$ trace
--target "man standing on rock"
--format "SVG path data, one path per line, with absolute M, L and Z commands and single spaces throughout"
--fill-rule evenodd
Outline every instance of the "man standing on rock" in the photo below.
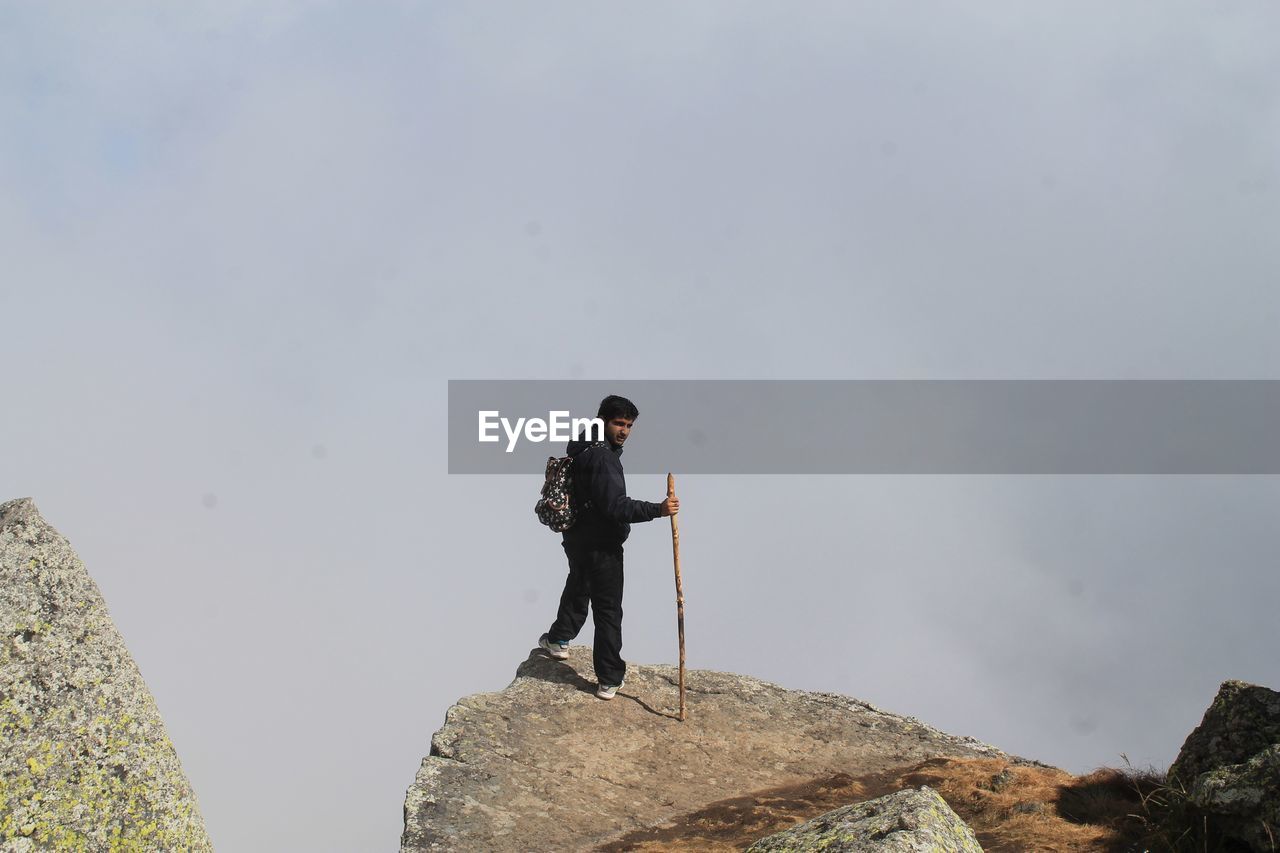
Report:
M 622 644 L 623 544 L 630 533 L 630 524 L 676 514 L 680 501 L 672 496 L 658 503 L 628 498 L 620 455 L 639 412 L 634 403 L 623 397 L 612 395 L 602 400 L 597 415 L 605 424 L 605 446 L 593 447 L 592 442 L 577 438 L 568 442 L 567 453 L 573 460 L 572 472 L 575 503 L 579 511 L 576 522 L 561 535 L 570 568 L 554 623 L 539 639 L 539 646 L 556 659 L 568 658 L 568 642 L 577 636 L 585 622 L 589 604 L 594 618 L 593 662 L 598 683 L 597 697 L 611 700 L 623 684 L 627 666 L 620 653 Z

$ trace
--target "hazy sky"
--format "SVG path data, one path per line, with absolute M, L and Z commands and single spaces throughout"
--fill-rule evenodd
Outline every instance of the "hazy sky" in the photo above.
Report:
M 0 349 L 4 370 L 0 500 L 29 495 L 83 557 L 157 700 L 219 850 L 395 850 L 405 792 L 450 703 L 471 692 L 502 689 L 551 619 L 566 567 L 560 546 L 531 512 L 542 475 L 448 477 L 444 438 L 448 378 L 754 378 L 1280 378 L 1280 292 L 1280 12 L 1270 3 L 796 4 L 0 3 Z M 689 666 L 747 673 L 792 687 L 843 693 L 1080 773 L 1101 764 L 1167 765 L 1226 677 L 1280 686 L 1277 554 L 1280 486 L 1274 477 L 686 477 L 679 482 Z M 624 657 L 635 663 L 676 662 L 669 534 L 659 523 L 635 528 L 628 546 Z M 633 476 L 633 496 L 659 499 L 662 478 Z M 841 423 L 818 423 L 814 442 L 839 441 Z M 644 442 L 645 399 L 632 439 Z

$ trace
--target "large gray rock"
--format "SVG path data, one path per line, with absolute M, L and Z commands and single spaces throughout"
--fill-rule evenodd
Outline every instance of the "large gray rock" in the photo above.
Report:
M 98 588 L 65 538 L 41 517 L 33 502 L 26 497 L 0 504 L 0 842 L 5 850 L 56 849 L 83 850 L 212 850 L 196 801 L 146 685 L 111 620 Z
M 1196 729 L 1187 737 L 1177 757 L 1168 770 L 1169 779 L 1180 781 L 1188 790 L 1200 774 L 1225 765 L 1242 763 L 1272 744 L 1280 743 L 1280 692 L 1265 687 L 1236 680 L 1229 680 L 1222 683 L 1218 692 Z
M 1270 851 L 1280 842 L 1280 692 L 1232 679 L 1223 683 L 1199 725 L 1188 737 L 1168 773 L 1169 784 L 1187 789 L 1192 803 L 1212 815 L 1218 829 L 1226 836 L 1247 843 L 1253 850 Z
M 1280 744 L 1273 744 L 1257 753 L 1245 762 L 1225 766 L 1200 774 L 1192 788 L 1190 798 L 1195 805 L 1215 815 L 1224 834 L 1245 842 L 1255 851 L 1274 851 L 1280 844 Z
M 971 829 L 933 788 L 922 786 L 918 789 L 906 789 L 871 800 L 839 808 L 784 831 L 758 841 L 747 849 L 756 853 L 806 853 L 820 851 L 824 853 L 982 853 L 982 848 Z
M 449 850 L 580 850 L 690 812 L 723 798 L 844 773 L 875 773 L 942 756 L 1002 758 L 1013 763 L 1031 764 L 971 738 L 948 735 L 913 718 L 893 714 L 847 696 L 790 690 L 746 676 L 698 670 L 687 672 L 688 720 L 678 721 L 677 669 L 672 666 L 629 665 L 626 686 L 608 703 L 595 698 L 590 647 L 576 646 L 562 663 L 535 649 L 519 667 L 514 681 L 501 692 L 469 695 L 450 708 L 405 798 L 402 851 Z

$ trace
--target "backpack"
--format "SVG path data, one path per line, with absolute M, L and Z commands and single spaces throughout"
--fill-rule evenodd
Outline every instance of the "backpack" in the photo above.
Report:
M 541 495 L 535 506 L 535 512 L 540 522 L 555 532 L 563 532 L 572 526 L 577 519 L 579 509 L 576 505 L 572 472 L 574 457 L 548 457 Z M 592 448 L 606 446 L 606 441 L 592 443 L 583 453 Z

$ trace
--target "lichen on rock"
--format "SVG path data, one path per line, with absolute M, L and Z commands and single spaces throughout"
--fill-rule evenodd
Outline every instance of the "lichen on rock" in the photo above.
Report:
M 826 853 L 981 853 L 982 849 L 973 832 L 937 792 L 927 785 L 916 789 L 905 789 L 874 799 L 833 810 L 789 829 L 757 841 L 747 850 L 757 853 L 806 853 L 811 850 Z
M 1224 836 L 1242 842 L 1257 850 L 1271 850 L 1280 838 L 1280 692 L 1237 680 L 1224 681 L 1198 727 L 1189 735 L 1167 774 L 1169 785 L 1186 791 L 1189 802 L 1206 813 Z
M 29 497 L 0 504 L 0 843 L 6 850 L 38 849 L 136 851 L 170 850 L 203 851 L 212 849 L 194 796 L 149 690 L 114 625 L 96 585 L 66 538 L 44 520 Z

